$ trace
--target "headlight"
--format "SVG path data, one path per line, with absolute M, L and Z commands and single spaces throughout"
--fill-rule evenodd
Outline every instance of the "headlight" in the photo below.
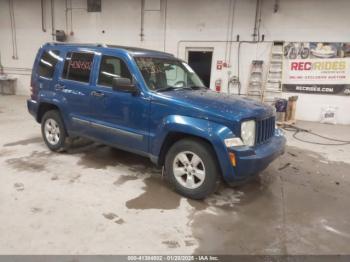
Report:
M 240 138 L 239 137 L 235 137 L 233 138 L 229 138 L 224 140 L 226 147 L 232 147 L 239 146 L 243 146 L 244 144 Z
M 255 131 L 256 129 L 254 120 L 250 120 L 248 121 L 242 122 L 241 127 L 241 137 L 243 141 L 244 144 L 248 146 L 253 146 L 255 143 Z

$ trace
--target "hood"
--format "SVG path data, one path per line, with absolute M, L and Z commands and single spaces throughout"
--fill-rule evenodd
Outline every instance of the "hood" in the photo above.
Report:
M 273 107 L 264 104 L 251 99 L 229 94 L 215 92 L 210 90 L 176 90 L 178 91 L 173 91 L 158 93 L 159 96 L 162 96 L 168 100 L 172 100 L 183 106 L 189 107 L 196 109 L 197 113 L 200 111 L 206 115 L 214 115 L 217 117 L 232 120 L 239 121 L 242 119 L 252 118 L 259 119 L 270 116 L 275 113 Z

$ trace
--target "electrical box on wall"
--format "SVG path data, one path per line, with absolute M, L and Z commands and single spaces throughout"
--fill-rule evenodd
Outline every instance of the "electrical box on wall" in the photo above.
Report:
M 55 35 L 56 41 L 61 42 L 65 42 L 67 38 L 65 32 L 62 30 L 56 30 Z
M 87 0 L 87 11 L 90 12 L 101 12 L 101 0 Z

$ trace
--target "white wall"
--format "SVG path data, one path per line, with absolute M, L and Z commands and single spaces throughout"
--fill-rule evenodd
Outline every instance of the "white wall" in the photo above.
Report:
M 215 64 L 217 60 L 225 60 L 225 54 L 230 12 L 230 0 L 219 0 L 215 1 L 205 0 L 160 0 L 160 11 L 145 11 L 144 41 L 140 41 L 140 18 L 141 0 L 102 0 L 102 13 L 86 13 L 86 0 L 72 0 L 73 12 L 73 24 L 68 11 L 68 24 L 65 15 L 65 0 L 54 0 L 55 12 L 55 27 L 70 32 L 73 28 L 73 35 L 68 37 L 70 42 L 100 42 L 136 46 L 161 50 L 166 50 L 186 60 L 186 48 L 214 48 L 211 84 L 212 89 L 216 79 L 221 78 L 224 84 L 223 91 L 227 91 L 227 79 L 229 70 L 232 76 L 237 74 L 238 43 L 232 43 L 231 56 L 231 67 L 220 71 L 216 70 Z M 240 76 L 243 94 L 246 88 L 251 60 L 256 59 L 262 59 L 268 62 L 271 41 L 275 40 L 296 41 L 315 41 L 350 42 L 350 33 L 348 28 L 350 24 L 350 0 L 296 0 L 280 1 L 280 7 L 277 13 L 273 12 L 274 0 L 263 0 L 262 19 L 260 33 L 265 35 L 266 43 L 252 44 L 241 44 L 240 61 Z M 7 0 L 0 0 L 0 42 L 1 62 L 7 68 L 6 72 L 18 77 L 18 94 L 29 94 L 29 71 L 22 70 L 31 68 L 36 51 L 41 44 L 48 41 L 52 41 L 51 30 L 50 1 L 46 0 L 46 24 L 47 32 L 41 32 L 41 19 L 40 0 L 13 0 L 16 23 L 18 50 L 18 60 L 12 59 L 12 53 L 9 8 Z M 305 120 L 318 121 L 320 117 L 321 107 L 325 105 L 334 105 L 338 107 L 339 123 L 350 124 L 350 102 L 350 97 L 316 95 L 298 94 L 297 118 Z M 252 41 L 256 0 L 237 0 L 235 4 L 233 23 L 233 40 L 238 34 L 241 40 Z M 158 5 L 159 0 L 146 0 L 146 8 L 151 8 Z M 164 25 L 166 5 L 166 26 Z

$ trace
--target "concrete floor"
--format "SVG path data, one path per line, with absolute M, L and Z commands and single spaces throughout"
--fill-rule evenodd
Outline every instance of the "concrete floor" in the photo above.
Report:
M 68 153 L 60 154 L 50 152 L 41 140 L 40 127 L 26 111 L 24 96 L 0 96 L 0 124 L 1 128 L 0 145 L 0 254 L 188 254 L 192 253 L 239 254 L 350 254 L 350 146 L 317 146 L 298 142 L 287 133 L 289 139 L 286 153 L 272 164 L 254 181 L 236 189 L 222 186 L 218 193 L 202 202 L 188 200 L 171 191 L 160 176 L 160 171 L 153 167 L 148 159 L 100 145 L 88 144 L 77 146 Z M 350 126 L 333 126 L 314 123 L 300 122 L 299 125 L 331 136 L 350 140 Z

